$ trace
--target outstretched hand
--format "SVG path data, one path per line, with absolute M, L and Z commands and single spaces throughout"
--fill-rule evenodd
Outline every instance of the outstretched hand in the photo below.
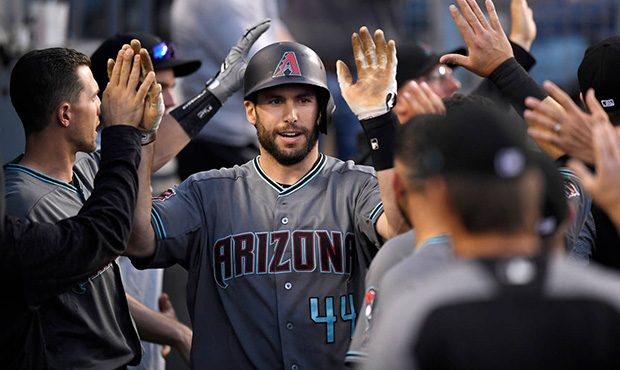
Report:
M 374 40 L 366 26 L 360 28 L 359 33 L 352 33 L 352 45 L 357 71 L 357 81 L 353 83 L 352 75 L 347 65 L 339 59 L 336 64 L 338 80 L 343 97 L 353 112 L 360 120 L 378 116 L 387 112 L 394 107 L 396 96 L 396 70 L 397 62 L 395 41 L 386 42 L 383 31 L 379 29 L 374 32 Z
M 606 211 L 615 224 L 617 229 L 620 229 L 620 132 L 618 128 L 614 127 L 608 122 L 598 122 L 592 129 L 592 142 L 596 172 L 594 175 L 582 162 L 574 159 L 569 162 L 569 167 L 581 180 L 585 189 L 590 193 L 597 204 Z
M 244 75 L 247 65 L 247 58 L 249 51 L 257 39 L 270 28 L 271 19 L 266 19 L 246 29 L 244 33 L 236 44 L 232 47 L 222 63 L 218 73 L 208 84 L 207 88 L 222 104 L 234 93 L 241 88 Z
M 537 34 L 537 29 L 532 10 L 529 6 L 527 0 L 511 0 L 511 23 L 510 40 L 517 44 L 527 51 L 529 52 Z
M 572 100 L 569 96 L 556 85 L 548 81 L 544 83 L 544 87 L 551 97 L 560 104 L 561 108 L 544 104 L 537 99 L 531 97 L 526 99 L 525 103 L 528 108 L 524 113 L 524 117 L 530 126 L 528 133 L 538 142 L 545 142 L 556 146 L 574 158 L 579 159 L 588 163 L 593 163 L 595 158 L 592 143 L 592 129 L 598 123 L 609 122 L 609 118 L 596 98 L 594 92 L 591 88 L 586 94 L 586 103 L 590 113 L 582 111 Z
M 503 30 L 492 0 L 485 0 L 489 21 L 485 16 L 475 0 L 457 0 L 460 10 L 454 4 L 449 7 L 452 16 L 463 37 L 468 49 L 468 56 L 456 54 L 447 54 L 440 57 L 440 62 L 446 64 L 458 64 L 482 77 L 488 77 L 501 63 L 514 56 L 510 43 Z
M 144 112 L 144 104 L 147 93 L 155 81 L 155 75 L 153 71 L 146 74 L 143 81 L 140 81 L 141 65 L 141 56 L 135 54 L 132 48 L 128 45 L 122 48 L 118 53 L 116 61 L 112 66 L 110 74 L 110 80 L 103 94 L 102 108 L 102 121 L 104 126 L 108 126 L 122 124 L 138 127 L 142 121 L 142 117 Z
M 431 89 L 426 82 L 418 83 L 412 80 L 400 87 L 398 91 L 399 96 L 394 111 L 398 117 L 400 123 L 404 124 L 417 115 L 426 114 L 445 114 L 445 106 L 441 98 L 435 93 Z

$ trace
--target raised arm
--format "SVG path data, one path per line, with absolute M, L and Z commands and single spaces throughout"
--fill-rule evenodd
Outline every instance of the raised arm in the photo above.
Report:
M 235 45 L 231 48 L 214 77 L 207 82 L 203 90 L 164 116 L 159 131 L 153 161 L 153 171 L 156 171 L 182 150 L 190 141 L 203 128 L 230 96 L 236 92 L 242 85 L 243 77 L 247 63 L 248 52 L 257 39 L 270 27 L 271 22 L 268 18 L 247 29 Z
M 360 121 L 370 143 L 372 159 L 376 170 L 384 209 L 384 213 L 380 216 L 376 224 L 377 233 L 384 239 L 388 239 L 408 229 L 398 209 L 391 185 L 393 173 L 393 144 L 396 127 L 399 123 L 397 117 L 392 111 L 396 98 L 396 47 L 393 40 L 386 42 L 383 31 L 379 30 L 375 31 L 374 38 L 366 27 L 361 27 L 358 33 L 352 34 L 352 43 L 357 71 L 357 80 L 354 84 L 349 68 L 341 60 L 337 61 L 337 73 L 339 83 L 344 99 Z
M 485 3 L 488 15 L 488 20 L 475 0 L 457 0 L 458 6 L 450 5 L 450 12 L 468 48 L 468 57 L 456 54 L 446 54 L 439 59 L 443 63 L 451 63 L 460 65 L 482 77 L 489 78 L 498 88 L 519 114 L 523 114 L 525 107 L 525 99 L 529 96 L 536 97 L 551 109 L 562 110 L 561 106 L 538 85 L 519 64 L 515 59 L 510 43 L 503 30 L 492 0 L 486 0 Z M 537 141 L 537 144 L 554 158 L 564 154 L 563 151 L 547 142 Z

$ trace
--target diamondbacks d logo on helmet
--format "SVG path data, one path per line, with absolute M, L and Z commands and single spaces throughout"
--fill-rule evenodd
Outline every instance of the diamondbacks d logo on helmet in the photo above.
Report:
M 272 78 L 280 77 L 293 76 L 302 76 L 296 56 L 294 51 L 286 51 L 283 55 L 275 69 Z

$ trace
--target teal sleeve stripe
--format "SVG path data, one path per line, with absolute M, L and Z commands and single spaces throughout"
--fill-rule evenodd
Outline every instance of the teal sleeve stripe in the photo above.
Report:
M 380 203 L 370 212 L 369 217 L 369 219 L 373 222 L 375 222 L 383 211 L 383 205 L 384 204 Z
M 151 212 L 151 217 L 155 232 L 158 240 L 162 240 L 166 238 L 166 234 L 164 226 L 160 216 L 157 212 L 155 208 L 153 208 Z

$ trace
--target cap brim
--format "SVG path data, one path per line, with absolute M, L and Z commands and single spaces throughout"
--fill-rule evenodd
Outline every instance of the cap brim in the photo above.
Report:
M 165 60 L 153 61 L 155 71 L 172 68 L 176 77 L 181 77 L 189 75 L 193 73 L 199 69 L 201 65 L 201 62 L 197 60 L 168 59 L 163 59 Z

